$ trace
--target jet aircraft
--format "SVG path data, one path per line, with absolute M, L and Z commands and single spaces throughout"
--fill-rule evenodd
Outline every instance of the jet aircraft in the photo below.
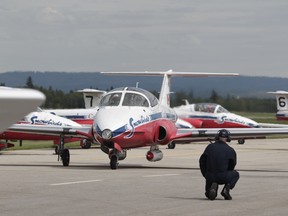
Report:
M 76 92 L 82 92 L 85 104 L 85 109 L 45 109 L 44 111 L 72 120 L 82 125 L 92 125 L 93 123 L 93 119 L 96 113 L 101 97 L 107 91 L 103 91 L 94 89 L 82 89 L 84 90 L 79 90 Z
M 66 118 L 60 117 L 44 111 L 38 108 L 38 111 L 36 111 L 32 112 L 25 116 L 20 120 L 19 119 L 18 124 L 44 125 L 53 125 L 69 127 L 70 126 L 77 127 L 81 127 L 81 125 L 73 121 Z M 52 135 L 46 134 L 36 134 L 23 132 L 5 131 L 4 131 L 0 133 L 0 145 L 0 149 L 14 146 L 14 144 L 9 142 L 10 141 L 15 141 L 19 140 L 21 147 L 23 139 L 24 140 L 50 140 L 54 141 L 54 145 L 59 143 L 59 136 Z M 68 138 L 64 141 L 66 142 L 70 142 L 79 140 L 80 139 L 72 138 Z
M 185 105 L 178 106 L 173 108 L 178 116 L 180 118 L 187 122 L 188 122 L 196 128 L 242 128 L 259 127 L 258 123 L 250 119 L 230 112 L 220 105 L 213 103 L 201 103 L 191 104 L 185 99 Z M 244 144 L 245 140 L 240 138 L 238 141 L 239 144 Z M 173 143 L 170 143 L 169 148 L 174 148 Z
M 277 108 L 277 111 L 276 116 L 277 120 L 288 120 L 288 92 L 286 91 L 277 91 L 275 92 L 269 92 L 267 93 L 274 94 L 276 95 Z
M 83 126 L 91 126 L 93 123 L 95 114 L 96 114 L 99 104 L 101 97 L 107 91 L 103 91 L 95 89 L 82 89 L 84 90 L 80 90 L 76 91 L 79 92 L 83 93 L 83 96 L 85 104 L 85 109 L 46 109 L 43 111 L 48 112 L 61 117 L 66 118 L 75 122 Z M 87 149 L 91 147 L 92 143 L 93 142 L 89 139 L 82 139 L 80 145 L 83 149 Z

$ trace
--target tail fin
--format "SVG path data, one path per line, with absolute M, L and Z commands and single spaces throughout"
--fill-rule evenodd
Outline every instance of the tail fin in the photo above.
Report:
M 287 112 L 288 108 L 288 92 L 286 91 L 278 91 L 274 92 L 269 92 L 267 93 L 274 94 L 276 95 L 277 109 L 278 111 L 282 111 L 286 110 Z
M 183 99 L 183 100 L 185 103 L 185 105 L 190 105 L 188 100 L 187 99 Z
M 171 70 L 167 70 L 169 71 L 156 71 L 136 72 L 102 72 L 100 73 L 111 75 L 118 75 L 145 76 L 163 76 L 163 80 L 161 89 L 159 97 L 159 103 L 162 105 L 170 107 L 170 81 L 172 76 L 184 76 L 199 77 L 220 76 L 237 76 L 240 74 L 234 73 L 219 73 L 199 72 L 175 72 Z
M 84 90 L 79 90 L 76 92 L 82 92 L 83 94 L 85 104 L 85 108 L 87 109 L 90 108 L 94 108 L 98 106 L 99 106 L 99 104 L 101 97 L 104 93 L 107 93 L 104 91 L 93 89 L 82 89 Z

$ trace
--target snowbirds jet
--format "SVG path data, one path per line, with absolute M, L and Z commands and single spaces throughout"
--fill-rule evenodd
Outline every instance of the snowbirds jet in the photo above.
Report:
M 66 127 L 72 126 L 75 127 L 81 127 L 81 125 L 69 119 L 65 118 L 43 111 L 39 108 L 38 107 L 38 111 L 34 111 L 23 117 L 18 122 L 18 124 L 22 124 L 41 125 L 54 125 Z M 0 151 L 2 148 L 13 147 L 14 145 L 15 144 L 9 142 L 9 140 L 11 141 L 15 141 L 19 140 L 21 147 L 23 139 L 24 140 L 50 140 L 54 141 L 54 145 L 59 143 L 59 135 L 42 134 L 22 132 L 12 131 L 2 131 L 4 132 L 0 132 Z M 65 142 L 70 142 L 80 140 L 77 138 L 68 138 L 70 139 L 65 139 Z
M 258 123 L 250 119 L 230 112 L 220 105 L 213 103 L 201 103 L 191 104 L 185 99 L 185 105 L 178 106 L 173 108 L 176 113 L 178 117 L 187 122 L 188 122 L 196 128 L 251 128 L 255 128 L 260 127 Z M 245 140 L 240 138 L 238 141 L 239 144 L 244 144 Z M 173 147 L 173 143 L 170 143 L 169 148 Z
M 93 120 L 99 105 L 100 100 L 102 96 L 107 91 L 103 91 L 95 89 L 82 89 L 84 90 L 79 90 L 76 92 L 82 92 L 85 104 L 85 109 L 81 108 L 79 109 L 46 109 L 43 111 L 48 112 L 57 115 L 61 117 L 67 118 L 76 122 L 82 125 L 91 125 L 93 124 Z
M 277 91 L 275 92 L 269 92 L 267 93 L 274 94 L 276 95 L 277 108 L 277 111 L 276 116 L 277 120 L 288 120 L 288 92 L 286 91 Z
M 85 104 L 85 109 L 82 108 L 78 109 L 45 109 L 44 111 L 61 117 L 66 118 L 79 124 L 82 126 L 92 126 L 94 121 L 94 117 L 97 111 L 101 97 L 107 91 L 103 91 L 95 89 L 82 89 L 84 90 L 80 90 L 76 91 L 79 92 L 83 93 L 83 96 Z M 92 144 L 92 143 L 91 139 L 82 139 L 80 143 L 81 148 L 86 149 L 90 148 Z
M 75 127 L 42 126 L 34 127 L 30 125 L 23 127 L 20 125 L 13 125 L 9 130 L 20 131 L 29 131 L 35 133 L 48 133 L 59 134 L 61 140 L 58 153 L 62 160 L 63 166 L 68 166 L 70 162 L 70 155 L 69 150 L 64 147 L 64 137 L 70 136 L 77 137 L 88 138 L 96 142 L 100 143 L 101 150 L 109 156 L 111 169 L 117 169 L 119 160 L 125 159 L 127 150 L 140 147 L 150 147 L 150 150 L 145 154 L 148 161 L 158 161 L 163 158 L 163 154 L 159 148 L 159 145 L 166 145 L 173 141 L 182 142 L 204 140 L 210 140 L 215 136 L 219 129 L 211 128 L 177 128 L 175 123 L 177 119 L 176 113 L 170 106 L 169 98 L 170 90 L 170 80 L 172 76 L 188 76 L 195 77 L 218 76 L 234 76 L 239 74 L 214 73 L 174 72 L 170 70 L 165 72 L 101 72 L 107 74 L 134 75 L 163 76 L 163 80 L 159 100 L 151 93 L 141 88 L 128 87 L 118 88 L 110 91 L 103 95 L 98 109 L 95 115 L 92 127 L 73 128 Z M 234 139 L 271 134 L 288 134 L 288 128 L 230 128 L 232 138 Z

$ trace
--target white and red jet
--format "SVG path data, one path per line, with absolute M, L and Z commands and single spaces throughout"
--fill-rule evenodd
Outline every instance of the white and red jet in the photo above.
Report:
M 146 157 L 149 161 L 157 161 L 162 159 L 163 155 L 159 149 L 158 145 L 167 145 L 173 140 L 186 137 L 191 136 L 190 132 L 184 133 L 180 133 L 175 123 L 178 118 L 177 114 L 170 106 L 170 78 L 173 76 L 191 76 L 195 77 L 206 76 L 234 76 L 238 74 L 208 73 L 200 73 L 178 72 L 169 71 L 165 72 L 104 72 L 107 74 L 153 76 L 157 76 L 161 75 L 164 77 L 159 98 L 159 100 L 151 93 L 143 89 L 127 87 L 114 89 L 103 96 L 100 102 L 99 108 L 95 116 L 93 127 L 93 135 L 101 144 L 101 149 L 110 155 L 110 167 L 115 170 L 118 165 L 118 160 L 126 158 L 126 149 L 148 146 L 150 146 L 150 150 L 147 152 Z
M 189 104 L 187 101 L 186 104 L 173 108 L 177 114 L 179 118 L 180 118 L 192 124 L 196 128 L 242 128 L 259 127 L 259 124 L 253 120 L 230 112 L 220 105 L 213 103 L 203 103 Z
M 261 126 L 258 123 L 251 119 L 230 112 L 220 105 L 213 103 L 202 103 L 190 104 L 186 100 L 186 104 L 173 108 L 177 114 L 179 118 L 187 122 L 188 122 L 196 128 L 257 128 Z M 244 144 L 245 140 L 240 138 L 238 141 L 239 144 Z M 169 148 L 173 147 L 172 143 Z
M 274 92 L 269 92 L 267 93 L 274 94 L 276 95 L 277 108 L 277 111 L 276 116 L 277 120 L 288 120 L 288 92 L 286 91 L 279 91 L 281 90 Z

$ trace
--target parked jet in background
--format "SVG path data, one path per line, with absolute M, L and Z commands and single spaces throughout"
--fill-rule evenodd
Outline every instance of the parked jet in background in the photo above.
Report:
M 275 92 L 269 92 L 267 93 L 274 94 L 276 95 L 277 108 L 277 111 L 276 116 L 277 120 L 288 120 L 288 92 L 286 91 L 277 91 Z
M 94 89 L 82 89 L 84 90 L 79 90 L 76 92 L 82 92 L 85 104 L 85 109 L 46 109 L 43 111 L 48 112 L 72 120 L 82 125 L 92 125 L 93 123 L 93 119 L 96 113 L 97 108 L 98 108 L 101 97 L 107 91 L 103 91 Z
M 79 92 L 83 93 L 83 96 L 85 104 L 85 110 L 84 108 L 80 109 L 46 109 L 43 111 L 48 112 L 61 117 L 66 118 L 75 122 L 83 126 L 92 126 L 94 119 L 94 117 L 97 111 L 101 97 L 107 91 L 103 91 L 94 89 L 82 89 L 84 90 L 80 90 L 76 91 Z M 80 144 L 81 148 L 87 149 L 91 147 L 92 143 L 90 139 L 83 139 Z
M 258 123 L 248 118 L 229 112 L 225 108 L 218 104 L 212 103 L 201 103 L 191 104 L 185 99 L 186 104 L 173 108 L 177 114 L 179 118 L 183 119 L 184 121 L 188 122 L 196 128 L 242 128 L 259 127 Z M 244 144 L 245 140 L 241 139 L 237 141 L 240 144 Z M 168 147 L 170 148 L 173 147 L 172 144 Z
M 52 113 L 42 111 L 38 108 L 39 111 L 32 112 L 22 118 L 18 123 L 19 124 L 41 125 L 45 125 L 69 127 L 81 127 L 81 125 L 71 120 L 51 114 Z M 50 140 L 54 141 L 54 144 L 59 144 L 59 136 L 57 135 L 37 134 L 21 132 L 8 131 L 4 131 L 0 133 L 0 149 L 14 146 L 14 144 L 8 141 L 19 141 L 21 147 L 23 139 L 24 140 Z M 68 142 L 77 141 L 80 139 L 72 138 L 66 138 L 65 140 L 66 144 Z

